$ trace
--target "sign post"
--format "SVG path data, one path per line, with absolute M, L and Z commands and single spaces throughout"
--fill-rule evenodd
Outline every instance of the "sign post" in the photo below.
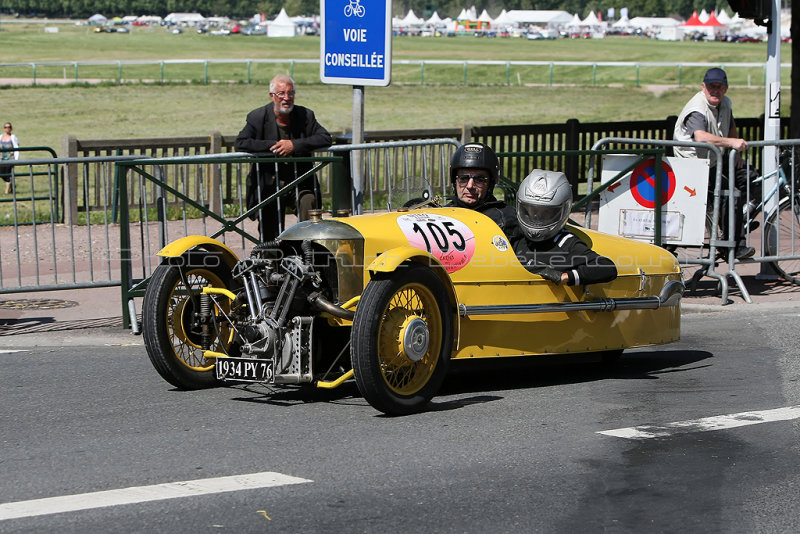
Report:
M 389 86 L 391 75 L 391 0 L 361 5 L 363 0 L 321 0 L 321 41 L 320 78 L 323 83 L 353 85 L 353 144 L 363 143 L 364 123 L 364 86 Z M 359 215 L 363 210 L 363 179 L 361 171 L 362 153 L 355 149 L 351 154 L 351 171 L 354 197 L 353 212 Z

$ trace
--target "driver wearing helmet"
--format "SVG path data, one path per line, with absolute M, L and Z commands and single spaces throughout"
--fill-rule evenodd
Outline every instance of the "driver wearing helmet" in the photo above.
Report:
M 617 269 L 611 260 L 594 252 L 577 236 L 564 228 L 572 203 L 572 189 L 564 173 L 536 169 L 532 171 L 519 186 L 517 197 L 517 215 L 519 226 L 524 237 L 515 244 L 515 253 L 527 270 L 557 284 L 578 285 L 607 282 L 617 278 Z
M 451 159 L 450 166 L 450 178 L 455 194 L 455 199 L 446 205 L 476 210 L 491 218 L 501 229 L 512 244 L 521 237 L 514 208 L 499 200 L 492 194 L 499 172 L 499 161 L 494 151 L 488 146 L 481 143 L 474 142 L 463 145 L 456 150 Z

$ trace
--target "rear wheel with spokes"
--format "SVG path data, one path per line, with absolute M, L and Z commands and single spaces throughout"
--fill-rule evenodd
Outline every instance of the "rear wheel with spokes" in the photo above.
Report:
M 779 209 L 768 217 L 764 228 L 765 250 L 767 256 L 793 256 L 800 255 L 800 247 L 795 244 L 800 237 L 800 194 L 793 199 L 789 197 L 782 198 L 779 203 Z M 781 259 L 770 263 L 774 270 L 784 279 L 795 284 L 800 284 L 800 259 Z

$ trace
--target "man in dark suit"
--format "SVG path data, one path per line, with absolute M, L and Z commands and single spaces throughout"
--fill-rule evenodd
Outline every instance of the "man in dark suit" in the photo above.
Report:
M 258 153 L 271 152 L 279 157 L 298 157 L 311 156 L 313 150 L 330 146 L 333 140 L 327 130 L 318 123 L 312 110 L 294 104 L 295 88 L 293 79 L 286 75 L 276 75 L 270 83 L 270 97 L 272 102 L 247 114 L 246 124 L 236 138 L 235 151 Z M 280 198 L 281 209 L 273 202 L 258 211 L 260 237 L 262 241 L 273 240 L 284 226 L 285 209 L 287 205 L 296 207 L 299 221 L 307 220 L 309 210 L 322 205 L 316 176 L 300 184 L 297 195 L 292 191 Z M 247 209 L 251 208 L 277 191 L 278 184 L 281 188 L 312 168 L 312 162 L 282 163 L 270 161 L 254 164 L 247 177 L 246 190 Z

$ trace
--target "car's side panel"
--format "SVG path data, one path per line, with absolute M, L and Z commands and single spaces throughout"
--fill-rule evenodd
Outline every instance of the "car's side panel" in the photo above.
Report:
M 581 311 L 473 316 L 462 318 L 460 343 L 452 358 L 473 358 L 601 351 L 667 343 L 680 340 L 680 308 L 675 306 L 653 310 Z M 563 302 L 576 302 L 589 299 L 580 288 L 558 288 L 545 281 L 529 284 L 485 284 L 480 287 L 456 286 L 459 297 L 478 305 L 504 300 L 512 304 Z M 667 279 L 680 279 L 680 275 L 648 276 L 643 292 L 638 291 L 641 278 L 628 276 L 610 283 L 591 287 L 591 298 L 643 296 L 657 294 Z M 636 286 L 636 292 L 612 286 Z

